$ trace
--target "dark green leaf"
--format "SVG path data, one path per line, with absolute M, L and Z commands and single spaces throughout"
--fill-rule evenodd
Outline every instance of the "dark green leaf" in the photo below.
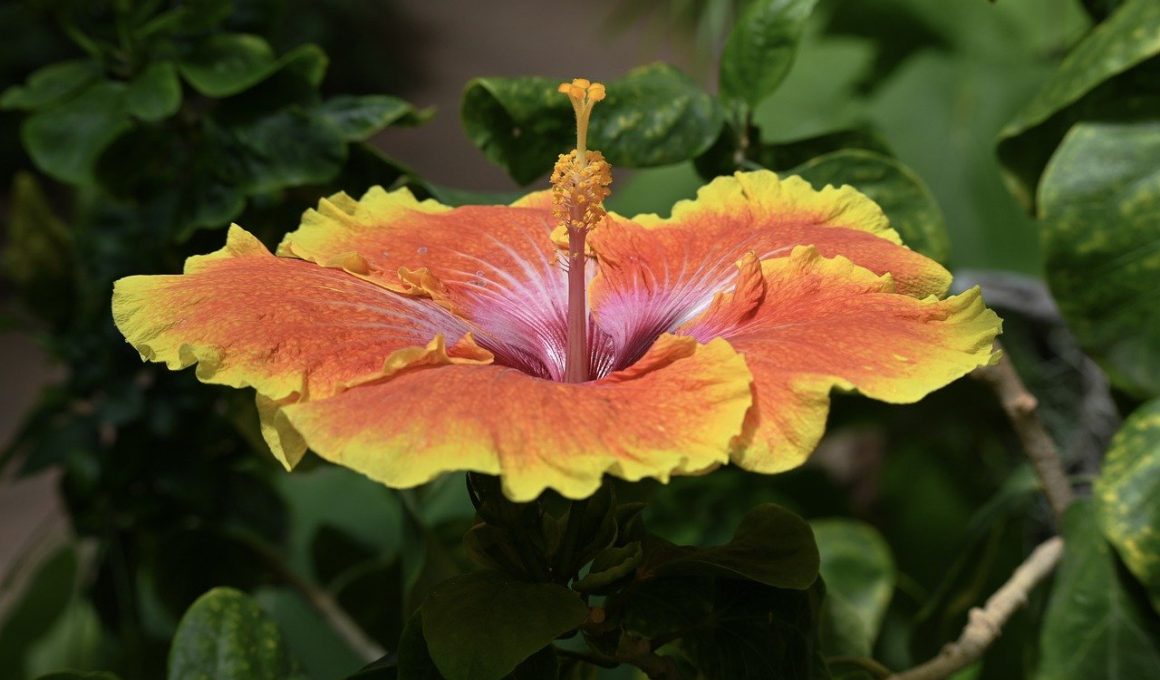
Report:
M 614 166 L 645 167 L 675 163 L 698 156 L 712 145 L 723 121 L 718 103 L 685 75 L 665 64 L 655 64 L 631 70 L 625 77 L 607 85 L 607 99 L 595 107 L 590 123 L 589 148 L 601 150 Z M 488 158 L 505 168 L 519 184 L 527 184 L 549 171 L 559 155 L 575 147 L 575 126 L 571 104 L 556 88 L 559 81 L 536 77 L 520 78 L 481 78 L 470 82 L 464 94 L 461 113 L 467 134 Z
M 1094 486 L 1096 508 L 1104 535 L 1116 549 L 1128 568 L 1147 589 L 1154 607 L 1160 612 L 1160 535 L 1156 532 L 1160 524 L 1160 406 L 1160 400 L 1152 400 L 1139 408 L 1126 420 L 1108 449 L 1101 473 Z
M 340 96 L 329 99 L 323 103 L 319 110 L 322 117 L 336 127 L 346 141 L 364 141 L 380 130 L 393 124 L 414 125 L 426 122 L 434 115 L 431 109 L 417 110 L 409 103 L 396 97 L 385 95 L 365 95 L 363 96 Z
M 723 98 L 742 101 L 751 107 L 755 106 L 776 90 L 790 70 L 806 23 L 817 0 L 756 0 L 742 13 L 727 40 L 720 64 L 720 87 Z
M 121 680 L 115 674 L 99 671 L 92 673 L 79 673 L 70 671 L 66 671 L 62 673 L 50 673 L 37 678 L 36 680 Z
M 56 63 L 42 68 L 31 74 L 24 85 L 11 86 L 0 95 L 0 109 L 13 109 L 34 110 L 58 103 L 70 96 L 78 93 L 84 88 L 100 78 L 101 74 L 100 65 L 89 59 Z
M 559 585 L 524 583 L 497 571 L 479 571 L 454 578 L 436 587 L 421 606 L 422 629 L 432 658 L 439 669 L 449 680 L 490 680 L 500 678 L 513 670 L 522 661 L 549 644 L 558 636 L 580 625 L 588 616 L 588 607 L 573 593 Z
M 24 123 L 21 129 L 22 141 L 37 167 L 57 179 L 72 184 L 91 184 L 96 160 L 103 150 L 131 126 L 131 121 L 125 114 L 125 102 L 126 86 L 122 83 L 103 81 L 88 87 L 85 91 L 63 103 L 32 115 Z
M 31 173 L 22 172 L 15 176 L 11 191 L 11 203 L 6 246 L 0 252 L 0 267 L 6 279 L 19 285 L 32 311 L 50 318 L 58 318 L 57 312 L 67 313 L 71 308 L 72 282 L 72 236 L 64 222 L 55 214 L 39 184 Z
M 1140 592 L 1123 574 L 1112 550 L 1100 534 L 1096 514 L 1087 500 L 1071 505 L 1064 522 L 1065 553 L 1045 617 L 1041 638 L 1041 655 L 1040 677 L 1055 680 L 1136 680 L 1153 676 L 1160 665 L 1160 624 Z
M 478 78 L 468 83 L 462 99 L 461 115 L 466 134 L 488 159 L 504 168 L 518 184 L 528 184 L 550 170 L 559 154 L 565 153 L 574 147 L 575 127 L 572 108 L 567 97 L 555 90 L 558 82 L 549 78 L 528 77 L 524 78 Z
M 315 45 L 303 45 L 276 59 L 269 43 L 259 36 L 235 33 L 210 35 L 190 53 L 179 60 L 178 67 L 182 75 L 196 91 L 210 97 L 227 97 L 247 90 L 268 78 L 284 68 L 299 73 L 310 85 L 318 85 L 326 69 L 326 55 Z
M 819 555 L 810 526 L 793 512 L 774 504 L 761 504 L 743 517 L 730 542 L 724 545 L 705 548 L 676 546 L 655 538 L 645 544 L 645 558 L 640 570 L 650 575 L 667 576 L 686 574 L 709 575 L 750 580 L 778 588 L 807 589 L 816 581 L 819 568 Z
M 191 53 L 180 60 L 178 65 L 182 75 L 196 91 L 211 97 L 225 97 L 244 91 L 269 76 L 275 68 L 276 61 L 272 47 L 262 37 L 245 34 L 215 34 L 206 39 Z
M 643 555 L 640 542 L 634 541 L 624 546 L 620 547 L 613 546 L 605 549 L 596 555 L 588 574 L 573 584 L 573 588 L 580 592 L 598 592 L 633 573 L 642 560 Z
M 224 143 L 233 151 L 229 155 L 229 176 L 249 194 L 265 193 L 292 186 L 327 182 L 341 170 L 346 153 L 345 143 L 336 129 L 311 113 L 295 108 L 289 108 L 223 129 Z
M 403 680 L 444 680 L 444 676 L 439 671 L 430 655 L 424 635 L 423 625 L 420 613 L 416 612 L 409 619 L 402 632 L 398 645 L 398 679 Z
M 862 150 L 889 157 L 893 154 L 886 140 L 873 129 L 857 129 L 842 130 L 812 137 L 784 142 L 764 144 L 757 149 L 754 155 L 759 164 L 777 171 L 789 170 L 823 155 L 845 150 Z
M 816 538 L 821 559 L 820 571 L 828 589 L 823 608 L 833 621 L 848 621 L 858 643 L 857 649 L 844 649 L 844 655 L 869 656 L 893 592 L 895 576 L 895 567 L 889 547 L 873 527 L 853 520 L 833 519 L 816 521 L 811 524 Z
M 793 169 L 789 174 L 798 174 L 819 188 L 827 184 L 838 186 L 849 184 L 868 196 L 881 206 L 891 224 L 901 235 L 905 244 L 937 261 L 945 263 L 949 256 L 950 244 L 942 214 L 933 196 L 919 177 L 911 170 L 895 160 L 875 152 L 849 149 L 823 155 Z
M 630 167 L 650 167 L 673 164 L 697 157 L 712 145 L 722 125 L 722 112 L 716 99 L 704 91 L 690 78 L 671 66 L 660 63 L 635 68 L 624 77 L 607 85 L 607 100 L 597 105 L 591 117 L 589 146 L 602 151 L 612 164 Z M 573 147 L 570 142 L 563 151 Z
M 183 616 L 173 641 L 169 659 L 168 680 L 284 680 L 293 673 L 293 665 L 278 627 L 253 600 L 241 592 L 227 588 L 215 588 L 198 599 Z
M 6 608 L 5 616 L 0 626 L 0 668 L 16 677 L 23 677 L 25 666 L 25 656 L 29 647 L 48 633 L 73 598 L 78 567 L 76 554 L 72 546 L 66 546 L 53 554 L 41 564 L 19 597 Z
M 1039 196 L 1044 224 L 1048 282 L 1064 316 L 1085 350 L 1100 362 L 1117 386 L 1141 395 L 1160 395 L 1160 318 L 1146 312 L 1156 304 L 1156 283 L 1160 278 L 1160 222 L 1155 217 L 1160 208 L 1160 169 L 1155 162 L 1160 152 L 1160 121 L 1146 120 L 1139 122 L 1093 122 L 1076 125 L 1064 140 L 1045 171 Z
M 158 121 L 167 118 L 177 112 L 181 104 L 181 88 L 176 69 L 172 63 L 167 62 L 154 62 L 132 80 L 126 93 L 126 108 L 129 113 L 145 121 Z
M 1005 167 L 1010 188 L 1026 207 L 1035 204 L 1036 188 L 1053 149 L 1070 124 L 1052 125 L 1054 119 L 1067 117 L 1067 110 L 1080 104 L 1102 84 L 1137 65 L 1160 54 L 1160 4 L 1152 0 L 1129 0 L 1122 4 L 1108 20 L 1100 24 L 1070 52 L 1050 79 L 1033 99 L 1002 130 L 999 137 L 998 154 Z

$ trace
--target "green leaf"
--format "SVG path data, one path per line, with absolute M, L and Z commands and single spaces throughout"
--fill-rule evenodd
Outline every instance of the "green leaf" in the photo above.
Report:
M 752 581 L 703 577 L 668 577 L 639 582 L 630 590 L 627 601 L 616 604 L 625 608 L 624 625 L 626 630 L 649 639 L 661 637 L 678 640 L 674 645 L 695 663 L 696 668 L 707 678 L 780 678 L 799 680 L 828 678 L 824 662 L 819 656 L 817 631 L 824 586 L 820 580 L 807 590 L 774 589 Z
M 824 155 L 840 151 L 861 150 L 892 158 L 893 154 L 885 139 L 877 131 L 867 128 L 855 128 L 832 132 L 802 139 L 761 145 L 756 152 L 756 159 L 761 165 L 777 171 L 788 170 Z
M 23 85 L 12 86 L 0 94 L 0 109 L 36 110 L 60 102 L 70 96 L 78 93 L 84 88 L 100 78 L 102 72 L 99 64 L 90 60 L 78 60 L 57 63 L 42 68 L 31 74 Z
M 270 114 L 222 129 L 227 147 L 231 149 L 229 175 L 249 194 L 265 193 L 293 186 L 326 182 L 332 179 L 341 169 L 346 156 L 346 146 L 338 130 L 310 112 L 294 107 L 278 110 Z
M 78 567 L 76 551 L 70 546 L 66 546 L 51 555 L 40 565 L 17 600 L 6 607 L 5 616 L 0 625 L 0 668 L 16 677 L 24 677 L 27 650 L 50 631 L 69 605 L 74 593 Z
M 444 676 L 439 671 L 431 657 L 424 636 L 423 623 L 419 612 L 415 612 L 408 620 L 403 630 L 398 643 L 398 677 L 404 680 L 444 680 Z
M 891 224 L 901 235 L 906 245 L 944 264 L 949 258 L 950 244 L 942 214 L 933 196 L 918 175 L 896 160 L 872 151 L 849 149 L 822 155 L 795 168 L 788 173 L 800 175 L 815 186 L 850 184 L 881 206 Z
M 720 546 L 700 548 L 673 545 L 657 538 L 645 544 L 645 558 L 640 572 L 653 576 L 669 576 L 691 574 L 744 579 L 779 588 L 805 590 L 816 581 L 819 569 L 819 555 L 810 526 L 797 515 L 778 505 L 768 503 L 757 506 L 743 517 L 730 542 Z
M 1128 568 L 1147 589 L 1154 607 L 1160 612 L 1160 535 L 1156 532 L 1160 524 L 1160 406 L 1160 398 L 1146 403 L 1130 415 L 1113 440 L 1107 452 L 1100 475 L 1094 486 L 1096 509 L 1104 536 L 1116 549 Z
M 283 680 L 294 673 L 293 664 L 277 626 L 251 598 L 239 591 L 227 588 L 215 588 L 198 599 L 183 616 L 173 640 L 169 658 L 168 680 Z
M 181 88 L 176 69 L 172 62 L 153 62 L 132 80 L 126 93 L 126 108 L 129 113 L 145 121 L 153 122 L 162 120 L 171 116 L 180 108 L 182 95 Z
M 1064 523 L 1065 552 L 1047 610 L 1041 635 L 1041 663 L 1038 676 L 1044 680 L 1134 680 L 1151 677 L 1160 666 L 1160 627 L 1154 613 L 1121 574 L 1113 551 L 1100 534 L 1096 515 L 1089 501 L 1079 501 L 1069 508 Z
M 660 63 L 634 69 L 617 81 L 607 84 L 607 99 L 596 106 L 590 122 L 589 147 L 602 151 L 613 165 L 644 167 L 672 164 L 698 156 L 712 145 L 723 122 L 719 103 L 680 71 Z M 573 110 L 567 98 L 556 90 L 559 80 L 536 77 L 517 78 L 482 78 L 471 81 L 464 93 L 461 114 L 468 137 L 491 160 L 505 168 L 518 183 L 526 184 L 549 172 L 559 155 L 575 147 L 575 126 Z
M 26 119 L 21 129 L 22 142 L 37 167 L 54 178 L 70 184 L 85 185 L 92 183 L 95 163 L 102 151 L 131 126 L 131 121 L 125 114 L 126 85 L 103 80 L 92 85 L 83 92 L 63 103 L 38 112 Z
M 858 649 L 846 651 L 844 655 L 869 656 L 893 593 L 895 578 L 895 567 L 889 547 L 873 527 L 854 520 L 832 519 L 811 522 L 821 559 L 820 571 L 827 587 L 827 596 L 822 608 L 835 620 L 851 621 L 856 629 Z
M 422 628 L 432 660 L 449 680 L 491 680 L 500 678 L 517 667 L 519 663 L 552 642 L 556 637 L 579 626 L 588 616 L 588 608 L 574 593 L 559 585 L 521 582 L 500 571 L 478 571 L 454 578 L 435 587 L 421 607 Z
M 589 571 L 585 576 L 574 583 L 572 588 L 580 592 L 598 592 L 633 573 L 641 562 L 643 555 L 640 542 L 634 541 L 624 546 L 613 546 L 605 549 L 596 555 Z
M 65 671 L 60 673 L 50 673 L 37 678 L 36 680 L 121 680 L 116 674 L 97 671 L 93 673 L 81 673 L 70 671 Z
M 5 278 L 21 286 L 24 293 L 42 303 L 59 297 L 61 290 L 70 290 L 72 236 L 64 222 L 54 213 L 45 194 L 32 173 L 20 172 L 14 178 L 11 193 L 11 203 L 6 246 L 0 252 L 0 264 Z M 33 307 L 33 311 L 40 313 L 52 311 Z M 57 302 L 68 304 L 64 299 Z
M 805 26 L 816 4 L 816 0 L 756 0 L 742 13 L 727 40 L 720 64 L 720 87 L 722 98 L 743 101 L 752 108 L 776 90 L 790 70 Z
M 1112 92 L 1108 89 L 1099 87 L 1115 77 L 1160 54 L 1160 4 L 1152 0 L 1129 0 L 1121 5 L 1108 20 L 1100 24 L 1071 51 L 1041 90 L 999 133 L 998 155 L 1005 168 L 1009 187 L 1025 206 L 1031 207 L 1035 199 L 1036 187 L 1054 148 L 1084 104 L 1101 99 Z M 1134 94 L 1139 89 L 1128 86 L 1124 89 Z
M 324 53 L 315 45 L 302 45 L 276 59 L 272 48 L 262 37 L 246 34 L 212 34 L 178 61 L 178 68 L 185 79 L 194 89 L 206 96 L 218 98 L 231 96 L 247 90 L 285 68 L 300 73 L 309 84 L 316 86 L 324 76 L 327 61 Z
M 346 95 L 331 98 L 324 102 L 318 111 L 322 117 L 336 127 L 347 142 L 364 141 L 380 130 L 393 124 L 416 125 L 428 121 L 434 114 L 432 109 L 417 110 L 409 103 L 399 98 L 386 95 L 375 95 L 353 96 Z
M 1160 152 L 1160 120 L 1079 123 L 1069 132 L 1044 173 L 1039 196 L 1042 213 L 1048 282 L 1066 320 L 1087 353 L 1097 359 L 1117 386 L 1140 395 L 1160 395 L 1160 319 L 1147 313 L 1154 305 L 1160 270 L 1160 222 L 1155 217 L 1160 208 L 1160 169 L 1155 162 Z
M 691 78 L 667 64 L 655 63 L 634 69 L 620 79 L 608 84 L 606 100 L 597 105 L 591 116 L 589 146 L 602 151 L 612 164 L 630 167 L 652 167 L 672 164 L 697 157 L 712 145 L 722 125 L 723 115 L 718 101 L 698 86 Z M 563 151 L 569 151 L 574 144 L 570 142 Z
M 557 81 L 539 77 L 518 78 L 479 78 L 469 82 L 464 93 L 461 106 L 461 118 L 467 135 L 488 159 L 504 168 L 517 183 L 526 185 L 550 170 L 558 155 L 573 148 L 575 131 L 572 108 L 567 97 L 556 91 Z

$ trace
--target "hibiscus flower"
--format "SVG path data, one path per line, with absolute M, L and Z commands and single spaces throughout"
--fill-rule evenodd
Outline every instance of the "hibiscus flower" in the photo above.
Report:
M 255 390 L 264 437 L 278 460 L 291 469 L 309 450 L 395 488 L 416 486 L 452 470 L 498 474 L 511 500 L 530 500 L 548 488 L 575 499 L 594 493 L 606 473 L 630 480 L 700 473 L 729 462 L 768 474 L 803 464 L 823 434 L 832 389 L 852 390 L 889 403 L 911 403 L 991 360 L 1000 322 L 975 289 L 945 298 L 952 277 L 941 265 L 906 247 L 876 204 L 849 186 L 815 189 L 802 179 L 758 170 L 715 179 L 664 218 L 649 214 L 628 218 L 603 210 L 612 177 L 607 161 L 584 145 L 588 115 L 605 93 L 601 85 L 578 80 L 560 86 L 577 107 L 578 145 L 557 163 L 551 191 L 536 192 L 508 206 L 447 207 L 406 190 L 371 189 L 360 200 L 341 193 L 322 200 L 272 254 L 256 237 L 232 225 L 223 250 L 189 259 L 181 276 L 131 276 L 117 282 L 112 303 L 116 325 L 143 357 L 177 370 L 195 364 L 199 380 Z

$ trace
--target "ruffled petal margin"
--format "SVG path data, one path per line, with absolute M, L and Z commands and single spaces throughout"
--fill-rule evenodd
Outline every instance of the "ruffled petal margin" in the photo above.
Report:
M 729 443 L 738 435 L 751 402 L 750 376 L 743 359 L 722 339 L 699 345 L 692 337 L 664 336 L 631 368 L 590 383 L 570 384 L 541 380 L 506 367 L 457 365 L 425 370 L 404 371 L 387 380 L 362 385 L 325 400 L 285 405 L 279 412 L 316 453 L 392 487 L 403 488 L 422 484 L 445 472 L 467 470 L 501 475 L 507 496 L 518 501 L 532 500 L 548 487 L 575 499 L 595 492 L 605 472 L 631 481 L 647 477 L 666 480 L 673 474 L 697 472 L 729 461 Z
M 723 337 L 744 355 L 753 377 L 754 402 L 741 436 L 735 441 L 733 461 L 746 469 L 766 473 L 780 472 L 801 465 L 817 445 L 825 429 L 831 389 L 856 390 L 869 397 L 892 403 L 912 403 L 994 359 L 993 343 L 1002 326 L 999 317 L 985 307 L 977 288 L 941 301 L 933 296 L 921 299 L 897 293 L 891 275 L 879 276 L 845 258 L 825 258 L 814 247 L 797 247 L 790 256 L 761 261 L 763 284 L 760 300 L 755 304 L 752 279 L 742 275 L 738 292 L 719 296 L 704 314 L 677 331 L 704 341 L 711 337 Z
M 490 363 L 492 355 L 475 346 L 465 324 L 435 304 L 398 294 L 338 270 L 294 259 L 274 257 L 256 238 L 234 225 L 222 251 L 188 259 L 183 275 L 127 277 L 116 282 L 112 302 L 115 325 L 146 361 L 163 362 L 174 371 L 197 363 L 197 378 L 207 383 L 256 388 L 263 432 L 276 457 L 290 468 L 304 453 L 303 442 L 274 417 L 279 406 L 304 400 L 328 398 L 356 384 L 388 376 L 407 367 L 467 363 Z

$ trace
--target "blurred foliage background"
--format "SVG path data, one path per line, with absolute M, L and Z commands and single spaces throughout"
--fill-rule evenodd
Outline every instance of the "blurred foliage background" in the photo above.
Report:
M 413 7 L 345 0 L 37 0 L 0 4 L 0 167 L 5 178 L 2 328 L 35 337 L 66 377 L 45 389 L 1 459 L 9 477 L 57 468 L 73 536 L 11 568 L 0 613 L 0 669 L 17 680 L 60 670 L 113 671 L 126 680 L 164 677 L 181 617 L 203 592 L 226 585 L 253 596 L 239 606 L 257 627 L 275 621 L 277 638 L 306 678 L 394 677 L 394 661 L 363 671 L 365 651 L 335 631 L 316 609 L 339 606 L 385 651 L 405 646 L 404 625 L 436 584 L 471 567 L 461 540 L 476 516 L 461 475 L 399 493 L 312 458 L 288 475 L 265 452 L 250 395 L 198 384 L 192 374 L 145 365 L 112 326 L 108 303 L 113 280 L 129 274 L 178 272 L 185 257 L 218 249 L 232 220 L 274 245 L 323 194 L 399 185 L 452 204 L 499 200 L 540 185 L 556 154 L 571 147 L 568 102 L 545 95 L 554 83 L 582 72 L 609 81 L 610 98 L 594 119 L 593 141 L 618 167 L 611 207 L 623 213 L 664 212 L 714 175 L 761 167 L 802 175 L 817 185 L 851 183 L 881 203 L 909 244 L 953 268 L 958 287 L 979 283 L 1005 319 L 1004 343 L 1034 394 L 1081 490 L 1096 482 L 1098 513 L 1084 506 L 1066 535 L 1086 561 L 1071 557 L 1054 588 L 1040 587 L 968 678 L 1125 678 L 1159 660 L 1156 537 L 1140 533 L 1157 518 L 1160 436 L 1144 402 L 1160 392 L 1160 326 L 1145 312 L 1158 284 L 1160 10 L 1152 0 L 821 0 L 817 2 L 629 0 L 594 4 L 604 38 L 657 47 L 682 67 L 643 63 L 639 70 L 591 74 L 585 53 L 564 55 L 567 72 L 477 73 L 471 82 L 437 83 L 456 100 L 434 112 L 405 98 L 431 89 L 421 31 L 409 30 Z M 870 658 L 898 670 L 932 656 L 1055 525 L 1000 407 L 983 386 L 963 380 L 911 407 L 890 406 L 837 395 L 827 437 L 809 466 L 772 478 L 729 469 L 669 484 L 615 484 L 620 499 L 648 501 L 644 520 L 655 534 L 684 545 L 723 544 L 751 507 L 773 501 L 811 521 L 828 590 L 816 636 L 829 659 Z M 773 12 L 787 48 L 771 54 L 742 34 L 760 29 L 761 12 Z M 560 677 L 634 677 L 631 672 L 568 662 Z M 1120 462 L 1097 480 L 1105 450 L 1124 417 L 1130 421 L 1111 449 Z M 833 662 L 832 677 L 876 677 L 875 668 Z M 505 26 L 480 24 L 488 49 L 504 50 Z M 1124 549 L 1143 539 L 1146 559 Z

